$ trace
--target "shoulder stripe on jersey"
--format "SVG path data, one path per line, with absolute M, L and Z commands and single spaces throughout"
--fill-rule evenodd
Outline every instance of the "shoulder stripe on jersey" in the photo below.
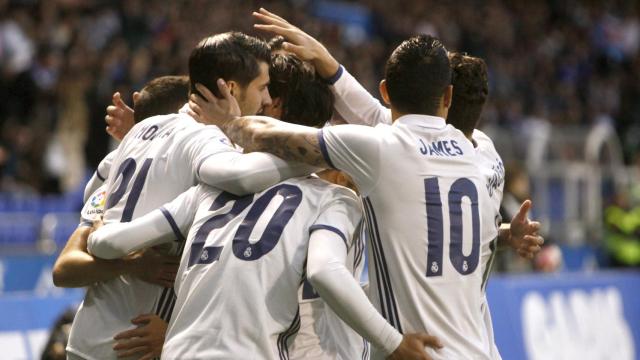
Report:
M 497 236 L 495 239 L 491 241 L 490 246 L 491 254 L 489 258 L 489 259 L 485 265 L 486 267 L 483 273 L 481 286 L 481 290 L 483 293 L 486 291 L 486 287 L 493 265 L 496 255 L 496 251 L 498 239 Z
M 369 229 L 371 237 L 371 242 L 375 260 L 378 266 L 376 266 L 376 275 L 378 279 L 378 284 L 380 284 L 381 279 L 384 286 L 387 311 L 389 318 L 390 324 L 396 328 L 401 333 L 403 332 L 399 317 L 396 303 L 390 278 L 382 245 L 380 238 L 377 221 L 373 207 L 369 198 L 363 198 L 365 206 L 365 212 L 368 216 L 370 225 Z M 385 303 L 382 297 L 380 297 L 381 303 Z M 378 285 L 379 292 L 382 287 Z M 379 267 L 380 272 L 377 271 Z
M 103 182 L 107 179 L 99 173 L 98 169 L 96 169 L 95 173 L 98 179 L 102 181 Z
M 366 339 L 363 338 L 363 347 L 362 360 L 368 360 L 369 358 L 369 344 Z
M 164 288 L 162 291 L 161 295 L 156 307 L 155 314 L 159 316 L 160 316 L 161 312 L 162 307 L 163 308 L 165 301 L 168 297 L 167 296 L 169 292 L 168 288 Z
M 340 236 L 348 250 L 348 244 L 347 239 L 344 233 L 340 230 L 334 227 L 329 225 L 319 224 L 315 224 L 309 227 L 309 234 L 317 230 L 327 230 L 335 233 Z
M 355 244 L 354 268 L 354 272 L 363 260 L 364 256 L 365 244 L 365 240 L 366 232 L 364 224 L 364 218 L 359 223 L 356 231 L 357 237 L 354 238 Z
M 170 290 L 168 294 L 168 300 L 162 310 L 161 317 L 163 319 L 168 322 L 170 317 L 170 313 L 171 313 L 175 304 L 176 299 L 176 295 L 173 289 L 174 288 L 169 288 Z
M 323 129 L 320 129 L 317 134 L 319 146 L 324 159 L 330 167 L 335 168 L 329 156 L 328 150 L 324 139 Z
M 160 209 L 162 213 L 165 217 L 171 228 L 174 233 L 179 241 L 184 242 L 185 238 L 180 231 L 178 226 L 171 214 L 166 208 L 162 207 Z
M 278 336 L 277 343 L 278 350 L 280 359 L 283 360 L 288 360 L 289 358 L 288 347 L 287 343 L 290 337 L 297 333 L 300 327 L 300 323 L 299 308 L 298 308 L 291 324 L 285 331 Z

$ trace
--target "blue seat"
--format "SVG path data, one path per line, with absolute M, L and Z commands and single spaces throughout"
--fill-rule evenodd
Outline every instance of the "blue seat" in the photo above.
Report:
M 11 246 L 16 245 L 20 246 L 27 245 L 35 245 L 39 238 L 40 224 L 40 218 L 35 212 L 10 212 L 0 214 L 0 245 L 7 245 Z

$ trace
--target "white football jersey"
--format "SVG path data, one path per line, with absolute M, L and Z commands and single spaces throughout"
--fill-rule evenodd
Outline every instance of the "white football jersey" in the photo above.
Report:
M 168 359 L 188 358 L 211 359 L 288 359 L 290 346 L 300 326 L 298 290 L 305 276 L 307 251 L 310 232 L 316 229 L 327 229 L 338 233 L 345 241 L 347 247 L 352 246 L 352 235 L 361 218 L 361 207 L 355 194 L 350 190 L 312 177 L 290 179 L 254 195 L 239 197 L 202 185 L 196 186 L 162 208 L 165 216 L 175 229 L 182 232 L 190 228 L 176 281 L 177 300 L 166 337 L 162 357 Z
M 404 333 L 420 331 L 437 336 L 445 345 L 439 352 L 430 351 L 433 359 L 490 359 L 490 345 L 481 310 L 483 300 L 483 278 L 491 252 L 491 243 L 497 236 L 496 213 L 483 168 L 483 154 L 462 133 L 437 116 L 407 115 L 400 118 L 392 125 L 379 125 L 374 128 L 354 125 L 342 125 L 324 128 L 319 134 L 321 148 L 327 162 L 350 175 L 358 187 L 363 197 L 365 216 L 370 233 L 369 254 L 370 298 L 379 311 L 395 328 Z M 371 358 L 381 355 L 374 350 Z
M 308 280 L 305 280 L 299 289 L 300 323 L 300 329 L 290 349 L 290 360 L 360 359 L 364 360 L 368 359 L 369 345 L 367 341 L 344 322 L 324 301 L 318 294 Z M 360 281 L 364 269 L 365 259 L 365 231 L 364 222 L 361 221 L 356 230 L 352 245 L 348 249 L 346 267 L 353 275 L 356 280 Z
M 121 142 L 113 159 L 106 183 L 107 194 L 104 217 L 105 222 L 127 222 L 145 214 L 171 200 L 197 183 L 197 172 L 204 159 L 217 153 L 238 150 L 229 145 L 228 139 L 217 127 L 200 124 L 186 114 L 184 108 L 178 113 L 147 118 L 134 126 Z M 73 323 L 67 350 L 88 359 L 116 359 L 116 353 L 112 348 L 114 343 L 113 336 L 122 331 L 132 328 L 131 319 L 141 314 L 154 313 L 168 321 L 175 299 L 173 289 L 165 288 L 142 281 L 132 276 L 124 275 L 112 280 L 95 284 L 89 287 Z M 178 255 L 182 242 L 175 242 L 169 252 Z
M 111 152 L 100 162 L 93 175 L 87 183 L 84 190 L 84 201 L 86 202 L 89 196 L 93 194 L 96 190 L 103 185 L 107 177 L 113 161 L 117 153 L 117 149 Z

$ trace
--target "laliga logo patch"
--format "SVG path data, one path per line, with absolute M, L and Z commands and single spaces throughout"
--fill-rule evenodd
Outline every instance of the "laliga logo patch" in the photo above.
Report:
M 105 206 L 106 196 L 106 192 L 104 191 L 93 196 L 90 203 L 93 208 L 102 208 Z

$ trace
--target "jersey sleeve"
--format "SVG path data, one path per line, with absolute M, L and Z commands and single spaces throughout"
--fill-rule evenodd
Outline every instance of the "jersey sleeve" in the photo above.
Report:
M 355 231 L 362 217 L 362 210 L 357 196 L 349 189 L 335 186 L 324 200 L 319 215 L 309 229 L 309 234 L 317 230 L 328 230 L 338 235 L 345 244 L 348 250 L 352 245 Z
M 107 155 L 99 164 L 96 170 L 91 178 L 85 187 L 83 200 L 86 202 L 89 198 L 99 187 L 103 185 L 106 180 L 110 170 L 112 164 L 115 157 L 117 153 L 117 150 L 114 150 Z
M 194 220 L 197 210 L 205 191 L 203 186 L 199 185 L 192 187 L 180 195 L 172 201 L 162 206 L 160 210 L 172 229 L 177 239 L 184 240 Z
M 197 132 L 187 138 L 183 148 L 183 160 L 190 164 L 191 168 L 199 180 L 200 168 L 205 161 L 212 156 L 222 153 L 229 152 L 241 153 L 241 150 L 234 147 L 224 133 L 217 126 L 205 126 L 198 129 Z
M 172 201 L 164 206 L 130 222 L 117 222 L 106 224 L 90 234 L 87 243 L 87 250 L 92 254 L 100 258 L 109 259 L 119 258 L 135 251 L 175 240 L 184 241 L 186 233 L 193 221 L 200 197 L 199 187 L 192 187 Z
M 390 109 L 382 105 L 379 100 L 374 97 L 342 66 L 336 76 L 337 78 L 331 87 L 335 100 L 334 107 L 337 112 L 342 116 L 344 120 L 351 124 L 358 124 L 370 126 L 375 126 L 379 124 L 391 124 L 391 113 Z
M 380 173 L 380 151 L 383 137 L 378 128 L 356 125 L 338 125 L 322 128 L 318 134 L 319 146 L 325 160 L 330 166 L 343 171 L 350 175 L 362 195 L 366 197 L 376 184 Z

